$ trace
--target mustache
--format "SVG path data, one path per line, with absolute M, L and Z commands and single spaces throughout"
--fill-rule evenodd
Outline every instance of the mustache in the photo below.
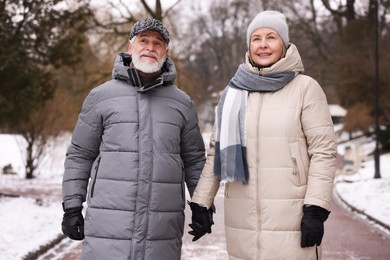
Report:
M 151 56 L 156 59 L 158 59 L 158 58 L 157 54 L 149 51 L 142 51 L 140 54 L 140 56 L 146 55 Z

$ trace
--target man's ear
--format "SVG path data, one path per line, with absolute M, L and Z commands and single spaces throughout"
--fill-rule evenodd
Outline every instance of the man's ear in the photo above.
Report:
M 130 40 L 129 39 L 128 46 L 128 53 L 131 54 L 132 54 L 132 45 Z
M 166 48 L 166 54 L 165 52 L 166 58 L 168 58 L 169 48 Z

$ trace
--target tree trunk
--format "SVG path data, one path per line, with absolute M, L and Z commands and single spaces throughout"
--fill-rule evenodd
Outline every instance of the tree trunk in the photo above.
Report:
M 25 167 L 26 173 L 26 179 L 33 179 L 34 177 L 34 172 L 36 167 L 34 165 L 33 149 L 34 139 L 32 138 L 25 138 L 28 144 L 27 143 L 27 147 L 26 152 L 27 150 L 26 159 L 26 163 Z

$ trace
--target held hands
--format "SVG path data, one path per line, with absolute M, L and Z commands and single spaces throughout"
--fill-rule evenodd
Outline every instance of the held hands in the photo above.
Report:
M 301 221 L 301 248 L 307 247 L 311 247 L 315 245 L 319 246 L 322 240 L 324 232 L 324 226 L 323 224 L 328 217 L 330 212 L 318 206 L 312 205 L 308 206 L 304 205 L 303 208 L 303 212 L 304 214 Z
M 209 209 L 206 208 L 201 206 L 196 203 L 188 202 L 192 211 L 192 223 L 188 225 L 193 229 L 187 233 L 191 234 L 195 237 L 191 240 L 194 242 L 196 241 L 207 233 L 211 234 L 211 226 L 214 224 L 213 219 L 213 214 L 215 211 L 214 205 Z
M 81 212 L 82 211 L 82 207 L 78 207 L 76 208 L 72 208 L 64 210 L 65 212 L 63 216 L 62 227 L 62 232 L 71 239 L 74 240 L 80 240 L 84 239 L 84 220 L 83 216 Z

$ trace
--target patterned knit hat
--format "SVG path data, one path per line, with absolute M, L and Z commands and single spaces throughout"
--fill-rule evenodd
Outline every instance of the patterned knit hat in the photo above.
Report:
M 289 43 L 289 31 L 285 16 L 281 13 L 277 11 L 264 11 L 260 13 L 259 13 L 253 20 L 248 27 L 247 32 L 247 43 L 249 48 L 250 39 L 253 32 L 258 29 L 263 28 L 270 28 L 274 30 L 279 34 L 283 41 L 285 46 L 287 47 Z
M 170 40 L 169 37 L 169 33 L 167 29 L 162 25 L 161 21 L 157 20 L 153 18 L 146 18 L 135 23 L 130 34 L 130 39 L 131 39 L 138 34 L 147 30 L 151 30 L 159 32 L 163 37 L 168 46 Z

